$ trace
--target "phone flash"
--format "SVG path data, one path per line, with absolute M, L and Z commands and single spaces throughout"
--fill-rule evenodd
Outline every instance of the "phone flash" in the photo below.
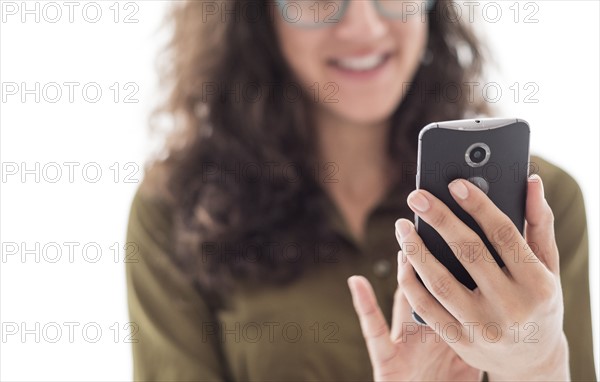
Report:
M 489 190 L 489 184 L 484 178 L 480 177 L 471 177 L 467 180 L 469 181 L 475 185 L 480 189 L 487 195 Z

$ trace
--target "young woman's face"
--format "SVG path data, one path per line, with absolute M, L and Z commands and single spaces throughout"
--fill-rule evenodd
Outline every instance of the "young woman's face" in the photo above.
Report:
M 343 16 L 339 21 L 320 28 L 303 28 L 292 22 L 285 20 L 279 11 L 275 26 L 283 55 L 310 98 L 319 101 L 320 109 L 351 123 L 368 124 L 386 122 L 401 100 L 420 63 L 427 41 L 427 23 L 420 15 L 408 16 L 398 19 L 391 19 L 379 14 L 372 0 L 351 0 Z

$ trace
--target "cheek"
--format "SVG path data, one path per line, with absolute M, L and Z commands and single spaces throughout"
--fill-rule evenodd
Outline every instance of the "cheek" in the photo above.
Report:
M 399 58 L 399 62 L 403 68 L 407 68 L 401 72 L 407 71 L 409 76 L 412 77 L 413 72 L 420 65 L 422 56 L 426 49 L 428 33 L 427 28 L 427 24 L 419 21 L 417 21 L 410 23 L 406 23 L 403 25 L 396 25 L 393 32 L 396 37 L 397 44 L 400 48 L 401 55 Z
M 319 67 L 320 63 L 319 56 L 320 52 L 319 45 L 320 37 L 315 33 L 307 33 L 299 28 L 294 29 L 279 24 L 278 29 L 280 44 L 280 49 L 286 62 L 288 63 L 292 72 L 300 83 L 299 85 L 306 87 L 307 85 L 319 80 Z
M 392 79 L 390 81 L 390 90 L 397 99 L 396 103 L 401 102 L 404 93 L 408 88 L 413 80 L 415 74 L 421 64 L 423 55 L 425 52 L 427 44 L 427 25 L 421 22 L 415 22 L 397 26 L 391 31 L 395 37 L 397 47 L 399 47 L 398 54 L 395 58 L 395 68 Z

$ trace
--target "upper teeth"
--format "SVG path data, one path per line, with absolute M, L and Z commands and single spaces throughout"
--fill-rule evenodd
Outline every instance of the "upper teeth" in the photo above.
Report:
M 378 54 L 374 54 L 372 55 L 366 56 L 358 58 L 348 58 L 336 60 L 336 63 L 340 66 L 347 69 L 354 70 L 368 70 L 374 68 L 380 64 L 384 59 L 386 55 Z

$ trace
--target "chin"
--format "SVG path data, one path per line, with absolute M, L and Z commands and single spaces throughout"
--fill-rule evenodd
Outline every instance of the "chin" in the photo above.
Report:
M 362 111 L 360 110 L 356 110 L 339 115 L 350 124 L 359 125 L 376 125 L 386 122 L 391 116 L 394 110 L 383 112 L 375 112 L 367 110 Z
M 353 124 L 368 125 L 381 124 L 390 118 L 401 101 L 400 97 L 383 99 L 380 97 L 360 97 L 360 99 L 344 101 L 340 100 L 330 111 Z

